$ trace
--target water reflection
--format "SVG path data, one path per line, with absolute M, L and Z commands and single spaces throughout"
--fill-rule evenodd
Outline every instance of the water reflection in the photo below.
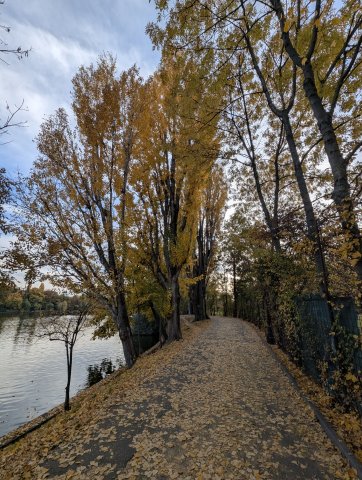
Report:
M 37 334 L 40 327 L 39 319 L 35 316 L 29 317 L 9 317 L 1 316 L 0 321 L 0 436 L 54 407 L 64 401 L 64 391 L 66 383 L 66 362 L 65 349 L 62 342 L 51 342 L 46 338 L 38 338 Z M 84 335 L 77 340 L 74 351 L 74 360 L 72 376 L 71 395 L 73 395 L 88 384 L 88 375 L 90 366 L 102 376 L 117 368 L 124 362 L 122 347 L 118 336 L 105 340 L 92 340 L 93 328 L 85 328 Z
M 87 367 L 88 373 L 87 378 L 86 387 L 89 387 L 97 383 L 103 379 L 108 375 L 114 372 L 120 365 L 119 359 L 114 363 L 108 359 L 103 359 L 101 363 L 94 365 L 90 365 Z
M 91 386 L 105 378 L 108 375 L 112 373 L 122 365 L 121 359 L 117 359 L 114 363 L 109 359 L 103 359 L 101 363 L 93 365 L 89 365 L 87 368 L 88 372 L 86 386 L 87 387 Z M 156 335 L 134 335 L 134 343 L 137 354 L 139 355 L 143 353 L 153 346 L 157 342 L 158 338 Z
M 17 317 L 18 321 L 15 332 L 14 337 L 14 344 L 21 342 L 26 343 L 30 345 L 35 338 L 35 334 L 37 321 L 36 317 L 30 318 Z
M 54 321 L 54 318 L 39 318 L 35 315 L 9 317 L 0 314 L 0 436 L 5 434 L 37 416 L 62 403 L 64 399 L 66 380 L 66 354 L 63 342 L 51 342 L 45 337 L 39 337 L 44 321 Z M 106 340 L 102 339 L 92 340 L 93 328 L 88 326 L 77 340 L 74 349 L 74 357 L 71 387 L 71 396 L 86 387 L 98 382 L 125 363 L 121 343 L 118 335 Z M 157 336 L 135 334 L 134 341 L 136 352 L 142 353 L 154 345 L 157 341 Z

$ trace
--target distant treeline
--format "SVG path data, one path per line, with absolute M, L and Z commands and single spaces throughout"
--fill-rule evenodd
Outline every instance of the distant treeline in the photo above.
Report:
M 35 312 L 42 311 L 62 313 L 70 313 L 77 312 L 81 303 L 81 297 L 62 294 L 52 290 L 46 290 L 43 283 L 37 288 L 32 288 L 23 290 L 15 286 L 9 285 L 0 285 L 0 312 Z

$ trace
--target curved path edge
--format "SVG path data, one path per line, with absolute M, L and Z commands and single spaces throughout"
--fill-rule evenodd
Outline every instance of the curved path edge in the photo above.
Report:
M 326 434 L 335 447 L 336 447 L 347 461 L 351 467 L 357 471 L 358 478 L 362 480 L 362 464 L 356 457 L 343 440 L 337 433 L 329 421 L 325 417 L 313 401 L 308 398 L 300 388 L 295 378 L 285 365 L 281 361 L 273 349 L 270 344 L 268 344 L 261 331 L 254 324 L 249 323 L 255 328 L 263 342 L 268 348 L 276 360 L 279 364 L 281 368 L 306 404 L 310 406 L 318 421 L 324 430 Z

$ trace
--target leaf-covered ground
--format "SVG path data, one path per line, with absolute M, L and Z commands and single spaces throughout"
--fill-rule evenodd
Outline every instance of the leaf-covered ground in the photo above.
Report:
M 235 479 L 268 479 L 289 480 L 355 478 L 327 438 L 311 412 L 284 374 L 267 348 L 250 325 L 235 319 L 218 318 L 188 329 L 185 340 L 139 360 L 133 369 L 117 376 L 97 389 L 87 393 L 73 408 L 69 416 L 64 414 L 16 444 L 1 452 L 0 471 L 1 479 L 148 479 L 218 480 Z
M 286 353 L 276 346 L 272 346 L 274 351 L 280 360 L 292 375 L 300 388 L 304 393 L 319 409 L 332 425 L 337 433 L 344 441 L 353 452 L 358 460 L 362 463 L 362 419 L 357 412 L 351 411 L 345 411 L 341 405 L 333 401 L 333 397 L 327 394 L 323 387 L 317 383 L 310 377 L 301 371 L 301 369 L 292 362 Z

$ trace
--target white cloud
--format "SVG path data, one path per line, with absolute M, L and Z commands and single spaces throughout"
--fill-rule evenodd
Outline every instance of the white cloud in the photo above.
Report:
M 159 53 L 153 51 L 151 43 L 144 32 L 146 24 L 155 18 L 154 6 L 146 0 L 106 0 L 89 2 L 89 0 L 34 0 L 30 1 L 18 0 L 7 0 L 4 5 L 0 5 L 0 23 L 11 27 L 11 32 L 7 34 L 3 32 L 2 37 L 13 48 L 20 46 L 24 49 L 32 47 L 29 56 L 19 61 L 13 56 L 6 57 L 8 64 L 0 62 L 0 117 L 4 116 L 4 109 L 7 101 L 11 107 L 21 104 L 22 99 L 27 110 L 19 113 L 16 120 L 28 122 L 26 128 L 13 128 L 8 136 L 0 138 L 0 142 L 11 142 L 0 147 L 0 167 L 5 167 L 10 175 L 16 176 L 17 172 L 27 173 L 37 156 L 34 139 L 44 118 L 50 115 L 59 107 L 64 107 L 69 111 L 71 103 L 71 80 L 81 64 L 86 65 L 96 61 L 100 53 L 109 52 L 116 56 L 119 69 L 124 70 L 137 63 L 143 76 L 148 76 L 154 71 L 159 60 Z M 0 250 L 9 245 L 10 237 L 0 237 Z M 22 283 L 22 276 L 17 274 L 17 279 Z
M 116 56 L 119 69 L 125 69 L 135 64 L 139 66 L 143 75 L 147 76 L 152 73 L 158 61 L 158 54 L 152 51 L 151 43 L 144 33 L 145 26 L 154 16 L 153 6 L 142 0 L 124 0 L 118 3 L 111 0 L 93 3 L 86 0 L 66 0 L 59 2 L 44 0 L 34 0 L 25 3 L 20 0 L 13 0 L 0 7 L 2 15 L 1 22 L 10 25 L 12 29 L 6 40 L 12 46 L 31 47 L 30 56 L 19 61 L 13 57 L 7 57 L 8 65 L 0 65 L 1 78 L 0 85 L 0 115 L 4 113 L 4 107 L 7 101 L 10 106 L 19 105 L 23 99 L 28 111 L 19 113 L 18 121 L 27 121 L 27 128 L 12 129 L 9 136 L 0 140 L 12 142 L 0 148 L 0 166 L 4 166 L 12 175 L 19 169 L 24 172 L 28 171 L 37 154 L 33 140 L 37 134 L 42 120 L 61 106 L 69 110 L 71 102 L 71 80 L 80 65 L 95 62 L 99 54 L 109 51 Z
M 28 170 L 36 154 L 32 140 L 36 136 L 42 120 L 60 106 L 69 106 L 70 102 L 71 79 L 79 65 L 91 63 L 97 57 L 97 53 L 83 48 L 76 42 L 70 39 L 60 40 L 50 33 L 39 28 L 16 23 L 17 30 L 22 32 L 20 40 L 27 39 L 32 47 L 30 55 L 19 62 L 13 58 L 10 67 L 3 67 L 1 85 L 2 89 L 3 105 L 6 98 L 12 108 L 14 104 L 18 105 L 23 101 L 27 111 L 18 113 L 18 121 L 26 120 L 28 126 L 24 129 L 12 129 L 11 134 L 12 144 L 0 147 L 6 160 L 5 167 L 13 171 L 18 168 Z

